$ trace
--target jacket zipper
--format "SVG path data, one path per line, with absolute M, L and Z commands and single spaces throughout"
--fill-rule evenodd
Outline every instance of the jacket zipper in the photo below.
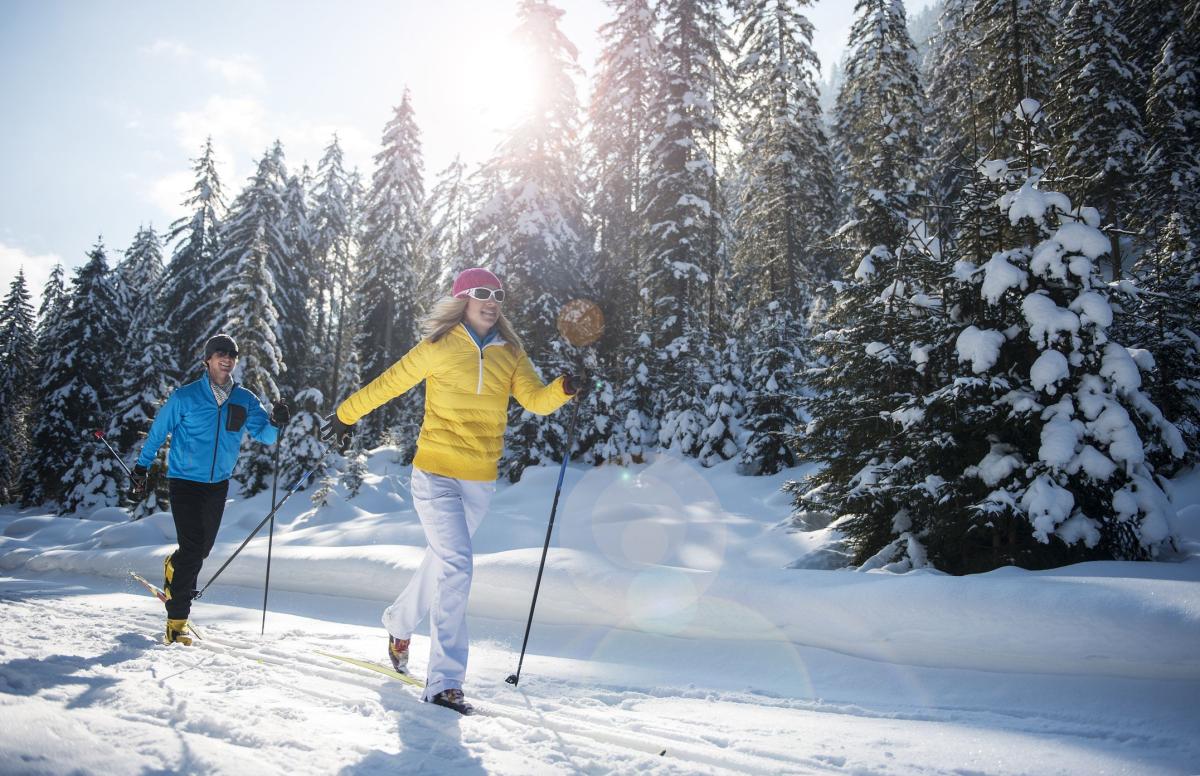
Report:
M 221 426 L 221 419 L 222 405 L 218 405 L 218 413 L 217 418 L 216 433 L 214 437 L 214 448 L 209 481 L 211 483 L 215 474 L 215 464 L 218 451 Z

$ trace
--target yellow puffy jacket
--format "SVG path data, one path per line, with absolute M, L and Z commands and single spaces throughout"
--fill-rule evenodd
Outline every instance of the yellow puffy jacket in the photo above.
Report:
M 430 473 L 467 480 L 490 481 L 497 479 L 497 462 L 501 456 L 510 394 L 527 410 L 544 415 L 553 412 L 571 398 L 564 392 L 561 376 L 547 386 L 540 382 L 525 351 L 516 354 L 498 337 L 480 349 L 462 323 L 436 342 L 424 339 L 395 364 L 339 405 L 335 413 L 344 423 L 352 424 L 386 402 L 408 391 L 422 380 L 426 381 L 424 418 L 418 440 L 414 466 Z

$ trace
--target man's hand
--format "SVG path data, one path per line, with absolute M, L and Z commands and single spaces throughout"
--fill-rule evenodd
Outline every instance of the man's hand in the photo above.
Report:
M 147 468 L 139 464 L 134 466 L 131 472 L 130 486 L 127 494 L 132 502 L 139 502 L 145 497 L 147 484 L 148 472 Z
M 345 445 L 351 433 L 351 425 L 346 424 L 340 420 L 335 412 L 324 420 L 321 430 L 321 439 L 340 448 Z
M 287 424 L 290 419 L 291 415 L 290 409 L 285 401 L 277 401 L 273 403 L 269 419 L 271 424 L 281 429 Z

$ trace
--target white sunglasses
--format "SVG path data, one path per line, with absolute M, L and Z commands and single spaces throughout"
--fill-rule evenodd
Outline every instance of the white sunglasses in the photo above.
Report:
M 459 296 L 469 296 L 477 300 L 484 301 L 492 299 L 499 303 L 503 303 L 505 295 L 503 289 L 493 289 L 489 287 L 475 287 L 459 293 Z

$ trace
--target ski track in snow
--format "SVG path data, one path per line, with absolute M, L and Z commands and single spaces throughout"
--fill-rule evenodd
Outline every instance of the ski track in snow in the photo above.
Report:
M 381 774 L 386 773 L 634 773 L 679 774 L 710 773 L 969 774 L 982 773 L 1185 773 L 1184 762 L 1200 763 L 1200 747 L 1181 731 L 1196 730 L 1195 719 L 1168 730 L 1126 718 L 1098 719 L 1086 709 L 1062 710 L 936 702 L 912 706 L 774 695 L 762 691 L 675 685 L 636 688 L 617 680 L 598 683 L 577 678 L 557 664 L 540 673 L 548 659 L 530 652 L 517 690 L 503 683 L 516 658 L 508 646 L 484 640 L 473 647 L 467 695 L 483 712 L 469 719 L 420 702 L 418 689 L 314 654 L 322 650 L 376 660 L 384 658 L 380 628 L 304 615 L 272 615 L 265 638 L 259 636 L 259 610 L 199 602 L 192 613 L 203 638 L 191 649 L 160 644 L 161 608 L 148 594 L 124 592 L 110 580 L 76 578 L 64 583 L 47 580 L 5 580 L 0 586 L 0 769 L 2 774 L 129 773 Z M 414 664 L 421 669 L 429 642 L 419 634 L 414 641 Z

